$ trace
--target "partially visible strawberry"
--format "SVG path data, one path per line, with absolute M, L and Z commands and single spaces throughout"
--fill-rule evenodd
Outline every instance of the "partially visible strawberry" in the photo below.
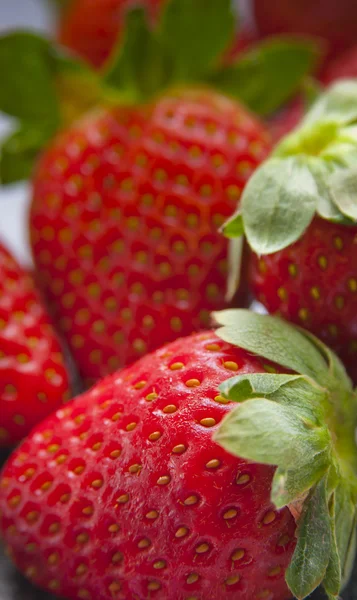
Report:
M 232 456 L 213 440 L 212 433 L 223 446 L 230 446 L 228 433 L 234 420 L 263 400 L 248 400 L 250 381 L 259 393 L 261 384 L 272 391 L 282 385 L 287 389 L 300 381 L 298 375 L 278 375 L 270 360 L 225 342 L 212 331 L 179 340 L 143 358 L 131 367 L 105 380 L 64 409 L 60 409 L 35 430 L 12 457 L 2 473 L 1 528 L 11 556 L 21 571 L 38 586 L 69 599 L 134 600 L 138 598 L 164 600 L 218 600 L 239 598 L 243 600 L 286 600 L 292 596 L 283 577 L 294 553 L 296 528 L 292 513 L 301 514 L 301 501 L 289 510 L 282 501 L 278 510 L 270 499 L 272 480 L 276 479 L 274 467 Z M 334 447 L 329 448 L 329 434 L 321 414 L 328 408 L 329 424 L 334 426 L 329 386 L 333 381 L 320 351 L 301 334 L 289 329 L 287 338 L 282 325 L 269 318 L 252 315 L 255 340 L 266 340 L 263 355 L 269 354 L 264 328 L 271 328 L 270 342 L 293 346 L 297 364 L 304 359 L 294 342 L 308 344 L 310 369 L 317 367 L 314 394 L 318 394 L 320 375 L 324 381 L 324 401 L 316 411 L 318 436 L 302 426 L 303 404 L 297 409 L 297 396 L 289 410 L 290 428 L 303 427 L 298 440 L 305 462 L 305 490 L 323 480 L 325 460 L 337 460 L 339 439 L 334 437 Z M 302 582 L 295 585 L 293 574 L 289 581 L 294 591 L 316 587 L 325 575 L 320 560 L 318 569 L 311 568 L 311 549 L 318 543 L 320 552 L 325 556 L 329 533 L 321 550 L 321 537 L 316 538 L 312 527 L 306 557 L 310 571 L 306 580 L 304 563 L 298 567 Z M 231 439 L 244 440 L 244 455 L 249 454 L 261 446 L 261 438 L 250 439 L 244 426 L 237 423 Z M 272 436 L 271 448 L 279 448 L 284 462 L 295 456 L 296 438 L 292 435 L 287 449 L 268 427 L 264 437 Z M 247 394 L 240 409 L 220 392 L 219 385 L 233 375 L 237 376 L 225 390 L 234 399 L 241 379 Z M 251 323 L 252 316 L 243 311 L 243 316 L 235 320 L 234 331 L 225 327 L 222 337 L 241 331 Z M 346 391 L 346 412 L 351 410 L 352 392 L 342 375 L 339 392 Z M 351 469 L 344 493 L 347 504 L 355 476 Z M 352 435 L 350 422 L 344 429 L 343 443 L 349 443 Z M 320 456 L 311 462 L 309 440 L 314 439 L 315 452 Z M 279 402 L 265 401 L 277 410 L 275 426 L 279 429 Z M 242 334 L 242 346 L 252 350 L 250 336 Z M 300 526 L 303 532 L 309 502 L 305 502 Z M 314 419 L 313 402 L 310 395 L 310 418 Z M 292 473 L 301 459 L 296 457 L 291 465 Z M 268 450 L 263 462 L 269 463 L 272 451 Z M 321 515 L 329 514 L 322 500 Z M 345 520 L 343 527 L 350 533 L 350 522 Z M 342 460 L 348 465 L 349 454 L 345 453 Z M 295 490 L 302 490 L 296 480 Z
M 357 204 L 355 159 L 357 148 L 356 124 L 357 120 L 357 82 L 352 80 L 342 80 L 323 94 L 307 115 L 301 126 L 279 144 L 272 156 L 251 178 L 243 195 L 238 215 L 227 225 L 226 232 L 236 238 L 238 221 L 239 225 L 238 236 L 244 231 L 253 250 L 250 269 L 251 286 L 256 296 L 271 313 L 277 313 L 289 320 L 305 327 L 317 335 L 337 351 L 357 381 Z
M 101 67 L 109 56 L 123 29 L 125 21 L 125 14 L 128 9 L 139 4 L 145 6 L 153 19 L 157 16 L 160 6 L 166 0 L 128 0 L 70 0 L 60 14 L 58 38 L 60 42 L 97 67 Z
M 248 177 L 270 150 L 269 140 L 262 126 L 242 107 L 212 92 L 186 92 L 176 96 L 168 95 L 149 107 L 128 109 L 122 108 L 94 113 L 60 136 L 42 157 L 34 178 L 34 197 L 31 212 L 32 243 L 37 265 L 62 330 L 84 377 L 96 379 L 170 340 L 205 326 L 211 310 L 222 308 L 225 302 L 227 263 L 227 243 L 217 230 L 232 212 Z
M 354 46 L 353 48 L 340 55 L 332 61 L 328 62 L 322 71 L 319 76 L 319 81 L 323 86 L 327 86 L 341 79 L 348 78 L 357 78 L 357 46 Z M 281 139 L 296 127 L 302 119 L 305 113 L 304 99 L 299 97 L 294 100 L 273 119 L 271 121 L 270 128 L 274 142 L 278 142 Z
M 357 42 L 357 5 L 355 0 L 277 0 L 253 0 L 253 10 L 258 30 L 262 36 L 285 33 L 317 36 L 328 43 L 328 48 L 332 54 L 336 54 L 350 47 Z
M 20 440 L 41 420 L 69 398 L 69 383 L 59 343 L 30 276 L 23 271 L 4 247 L 0 245 L 0 446 L 11 446 Z

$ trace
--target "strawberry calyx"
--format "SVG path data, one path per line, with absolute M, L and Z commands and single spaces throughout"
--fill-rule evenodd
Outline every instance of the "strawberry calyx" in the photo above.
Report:
M 316 215 L 324 219 L 350 226 L 357 225 L 357 172 L 355 167 L 357 156 L 357 80 L 340 80 L 317 99 L 298 128 L 279 144 L 270 158 L 257 169 L 245 188 L 238 211 L 223 228 L 226 237 L 234 238 L 245 234 L 250 246 L 258 255 L 274 253 L 285 248 L 299 239 L 304 233 Z
M 155 27 L 150 23 L 144 7 L 138 6 L 127 12 L 124 31 L 102 71 L 98 73 L 82 61 L 47 39 L 35 34 L 22 31 L 8 33 L 0 38 L 0 67 L 3 75 L 0 93 L 0 110 L 16 119 L 18 128 L 3 145 L 0 166 L 0 176 L 3 184 L 30 176 L 32 162 L 40 151 L 58 130 L 62 129 L 89 109 L 98 105 L 142 104 L 153 101 L 166 91 L 176 87 L 213 87 L 245 103 L 261 116 L 271 113 L 295 93 L 304 77 L 314 69 L 319 56 L 319 48 L 313 40 L 281 37 L 271 38 L 244 52 L 228 66 L 224 58 L 234 39 L 237 20 L 230 0 L 168 0 Z
M 355 437 L 357 422 L 357 396 L 341 362 L 334 353 L 310 333 L 292 326 L 275 317 L 256 314 L 246 310 L 225 310 L 214 315 L 219 327 L 216 333 L 221 339 L 263 357 L 290 372 L 284 374 L 273 372 L 240 375 L 226 381 L 219 387 L 223 396 L 237 403 L 237 407 L 224 420 L 215 436 L 215 441 L 234 455 L 276 467 L 271 493 L 272 501 L 278 509 L 288 506 L 297 520 L 297 543 L 295 552 L 286 575 L 287 583 L 292 593 L 299 599 L 305 598 L 322 583 L 329 599 L 336 599 L 349 578 L 355 554 L 357 507 L 357 447 Z

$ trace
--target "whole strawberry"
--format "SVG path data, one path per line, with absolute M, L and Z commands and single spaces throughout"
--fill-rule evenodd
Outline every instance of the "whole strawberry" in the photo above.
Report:
M 221 89 L 232 96 L 240 98 L 262 115 L 291 94 L 313 62 L 314 52 L 311 46 L 274 40 L 245 54 L 245 58 L 227 66 L 223 60 L 234 37 L 235 20 L 230 0 L 210 3 L 187 0 L 169 0 L 156 27 L 150 28 L 142 7 L 128 12 L 124 38 L 101 78 L 34 35 L 14 34 L 0 39 L 0 61 L 6 74 L 14 69 L 10 56 L 19 56 L 15 79 L 8 76 L 0 109 L 17 114 L 8 89 L 18 96 L 20 87 L 27 102 L 21 102 L 21 110 L 35 111 L 22 122 L 25 140 L 20 132 L 6 143 L 1 155 L 0 170 L 6 180 L 28 166 L 32 148 L 36 157 L 45 140 L 46 146 L 33 174 L 34 195 L 30 218 L 32 246 L 43 289 L 85 379 L 93 381 L 168 341 L 206 326 L 210 311 L 225 306 L 228 248 L 218 229 L 233 210 L 251 173 L 271 150 L 269 137 L 257 118 L 245 108 L 217 91 Z M 268 93 L 264 86 L 273 63 L 279 64 L 283 56 L 285 65 L 294 64 L 294 76 Z M 43 74 L 46 86 L 39 98 L 29 77 L 29 62 Z M 83 105 L 87 107 L 91 100 L 95 109 L 68 125 Z M 246 76 L 252 71 L 265 89 L 250 86 Z M 61 118 L 56 123 L 47 108 L 51 98 Z M 48 127 L 61 132 L 53 141 Z M 35 131 L 27 132 L 29 122 L 38 124 Z M 196 34 L 202 30 L 211 32 L 207 38 Z M 54 88 L 59 90 L 60 101 L 53 96 Z
M 276 431 L 265 431 L 265 438 L 280 435 L 279 419 L 284 411 L 274 399 L 293 392 L 295 397 L 305 378 L 298 375 L 277 375 L 266 349 L 259 358 L 243 329 L 251 326 L 255 332 L 255 342 L 266 339 L 265 327 L 271 330 L 271 343 L 287 335 L 285 345 L 294 348 L 297 368 L 305 363 L 295 344 L 296 336 L 309 355 L 307 371 L 316 372 L 316 389 L 305 383 L 317 400 L 319 378 L 323 377 L 326 388 L 332 383 L 326 363 L 317 347 L 301 334 L 267 317 L 260 317 L 245 311 L 232 312 L 219 319 L 230 324 L 219 333 L 207 332 L 178 340 L 146 357 L 120 373 L 106 379 L 66 408 L 59 410 L 35 430 L 12 457 L 2 473 L 1 526 L 10 554 L 21 571 L 39 586 L 71 600 L 96 598 L 133 600 L 137 598 L 220 600 L 231 598 L 285 600 L 292 596 L 283 577 L 290 563 L 289 585 L 302 597 L 300 585 L 294 583 L 293 553 L 300 551 L 294 515 L 307 514 L 309 503 L 289 509 L 281 496 L 284 486 L 274 496 L 277 508 L 270 499 L 271 487 L 280 473 L 267 464 L 278 452 L 278 442 L 273 443 L 263 459 L 258 461 L 235 457 L 234 443 L 245 447 L 242 456 L 262 452 L 261 444 L 238 419 L 259 402 L 249 390 L 252 383 L 258 397 L 264 387 L 272 399 L 264 401 L 277 410 Z M 310 419 L 316 420 L 316 433 L 302 424 L 303 406 L 289 408 L 290 420 L 285 436 L 289 438 L 290 450 L 279 448 L 293 471 L 302 461 L 296 457 L 294 431 L 304 452 L 306 478 L 303 485 L 305 492 L 312 486 L 311 497 L 338 456 L 337 451 L 330 452 L 330 435 L 322 417 L 313 414 L 310 395 Z M 351 411 L 352 391 L 344 375 L 338 384 L 346 393 L 346 411 Z M 310 593 L 324 577 L 323 569 L 306 577 Z M 242 349 L 222 340 L 235 335 L 242 333 Z M 246 401 L 236 410 L 228 398 L 243 400 L 243 389 Z M 351 494 L 352 478 L 345 491 L 346 511 Z M 236 376 L 221 393 L 219 386 L 232 375 Z M 311 463 L 311 448 L 322 457 Z M 347 425 L 344 441 L 354 438 Z M 317 542 L 311 530 L 311 549 Z M 346 515 L 346 532 L 350 533 L 350 522 Z M 319 537 L 319 552 L 326 554 Z M 232 455 L 216 443 L 229 447 Z M 257 419 L 256 432 L 263 426 Z M 303 491 L 296 481 L 296 493 Z M 325 516 L 324 499 L 320 513 Z M 303 566 L 299 574 L 305 582 Z M 287 426 L 282 418 L 280 429 Z M 286 392 L 277 391 L 282 384 Z
M 95 66 L 100 68 L 108 57 L 121 34 L 125 24 L 125 13 L 130 7 L 140 4 L 135 0 L 72 0 L 61 10 L 58 35 L 59 41 Z M 140 0 L 141 5 L 145 6 L 152 19 L 157 16 L 160 6 L 164 0 Z
M 69 384 L 61 350 L 48 316 L 42 304 L 30 275 L 23 271 L 4 247 L 0 244 L 0 447 L 10 446 L 21 440 L 31 429 L 37 423 L 69 398 Z
M 269 312 L 277 313 L 313 332 L 337 351 L 354 377 L 357 378 L 357 236 L 356 152 L 357 146 L 356 128 L 357 118 L 357 85 L 355 80 L 344 80 L 322 95 L 303 121 L 301 126 L 280 144 L 273 155 L 250 180 L 242 199 L 238 214 L 226 228 L 227 235 L 236 236 L 238 223 L 240 233 L 244 230 L 253 252 L 250 267 L 250 283 L 255 296 L 265 305 Z

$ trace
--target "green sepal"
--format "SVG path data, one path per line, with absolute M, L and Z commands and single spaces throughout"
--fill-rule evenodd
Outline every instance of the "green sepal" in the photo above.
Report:
M 27 179 L 31 176 L 34 162 L 39 153 L 49 138 L 53 131 L 42 131 L 37 128 L 26 127 L 28 128 L 18 130 L 11 134 L 2 144 L 0 158 L 0 182 L 4 185 Z
M 298 600 L 302 600 L 314 591 L 323 581 L 331 557 L 331 529 L 327 489 L 327 476 L 324 476 L 311 492 L 307 500 L 304 504 L 303 512 L 298 523 L 297 544 L 291 563 L 286 573 L 286 580 L 290 589 Z
M 54 66 L 50 42 L 41 36 L 23 31 L 19 31 L 0 36 L 0 69 L 1 75 L 0 98 L 0 111 L 21 121 L 38 125 L 46 122 L 46 127 L 52 126 L 54 130 L 58 125 L 60 117 L 59 112 L 59 107 L 51 74 Z
M 302 122 L 302 127 L 310 126 L 318 123 L 325 122 L 334 123 L 339 126 L 345 126 L 354 122 L 357 120 L 357 106 L 356 102 L 357 88 L 357 81 L 353 79 L 346 79 L 335 83 L 326 93 L 321 95 L 317 102 L 313 106 Z
M 306 40 L 297 40 L 277 36 L 259 43 L 252 49 L 247 51 L 233 64 L 220 69 L 210 75 L 207 82 L 225 93 L 239 99 L 254 112 L 262 116 L 266 116 L 273 113 L 298 91 L 304 76 L 313 71 L 316 66 L 319 54 L 319 50 L 314 42 Z
M 332 174 L 328 182 L 330 192 L 335 204 L 345 216 L 357 222 L 357 169 L 355 166 L 354 168 L 338 171 Z
M 276 508 L 280 509 L 293 503 L 304 497 L 309 490 L 325 475 L 329 468 L 331 460 L 330 448 L 318 453 L 314 456 L 312 469 L 310 462 L 288 469 L 278 467 L 274 475 L 271 492 L 271 498 Z
M 327 368 L 325 360 L 319 351 L 296 328 L 276 317 L 256 314 L 248 310 L 240 309 L 229 309 L 212 314 L 220 327 L 216 332 L 220 338 L 230 343 L 294 371 L 312 378 L 324 385 L 326 378 Z
M 323 582 L 323 586 L 327 594 L 332 598 L 338 598 L 339 592 L 341 588 L 342 578 L 340 557 L 337 545 L 336 533 L 335 496 L 335 492 L 333 492 L 329 502 L 330 523 L 331 541 L 331 548 L 330 557 L 325 576 Z
M 158 33 L 165 53 L 172 58 L 172 75 L 174 83 L 188 83 L 199 79 L 216 65 L 225 52 L 231 45 L 234 39 L 236 20 L 231 0 L 179 0 L 170 0 L 164 8 L 158 28 Z
M 118 91 L 121 96 L 121 100 L 133 104 L 147 101 L 168 85 L 172 76 L 173 65 L 171 57 L 164 52 L 158 36 L 149 26 L 146 11 L 143 7 L 137 7 L 127 13 L 124 31 L 124 37 L 117 46 L 112 54 L 103 74 L 103 83 L 110 89 Z

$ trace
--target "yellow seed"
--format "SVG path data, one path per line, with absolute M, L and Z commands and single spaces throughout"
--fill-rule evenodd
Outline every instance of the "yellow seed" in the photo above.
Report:
M 263 521 L 263 523 L 266 525 L 270 524 L 275 521 L 276 517 L 276 515 L 274 511 L 270 511 L 264 516 Z
M 200 576 L 196 573 L 191 573 L 187 578 L 186 580 L 187 584 L 192 584 L 198 581 L 199 577 Z
M 39 516 L 39 513 L 36 511 L 31 511 L 27 513 L 26 518 L 27 522 L 30 523 L 34 523 L 38 520 Z
M 136 422 L 133 422 L 129 424 L 126 427 L 126 431 L 130 432 L 134 430 L 136 428 L 137 424 Z
M 168 564 L 164 561 L 156 561 L 153 565 L 154 568 L 159 570 L 165 568 L 167 565 Z
M 334 239 L 334 245 L 337 250 L 342 250 L 344 246 L 342 238 L 338 236 L 337 235 Z
M 76 574 L 77 576 L 81 576 L 87 573 L 88 571 L 88 566 L 83 563 L 76 568 Z
M 73 472 L 77 475 L 78 475 L 82 474 L 85 468 L 83 465 L 79 465 L 73 469 Z
M 60 498 L 60 502 L 63 504 L 66 504 L 69 500 L 70 499 L 70 495 L 69 493 L 65 493 L 67 494 L 63 494 Z
M 226 585 L 230 586 L 235 584 L 239 582 L 240 578 L 239 575 L 230 575 L 225 581 Z
M 84 544 L 88 542 L 89 540 L 89 535 L 86 533 L 80 533 L 76 538 L 77 543 L 80 544 Z
M 296 264 L 292 263 L 290 263 L 288 268 L 290 276 L 292 277 L 296 277 L 297 273 L 298 273 L 298 269 Z
M 138 390 L 142 389 L 144 386 L 145 388 L 145 386 L 147 382 L 145 381 L 141 381 L 137 383 L 133 386 L 133 387 Z
M 335 297 L 335 305 L 338 310 L 342 310 L 344 306 L 345 302 L 344 297 L 340 295 L 339 295 Z
M 156 591 L 160 589 L 161 589 L 161 584 L 153 581 L 148 584 L 147 589 L 150 591 Z
M 128 502 L 129 500 L 129 495 L 127 494 L 122 494 L 117 500 L 118 503 L 120 504 L 124 504 Z
M 220 346 L 218 344 L 212 343 L 213 344 L 209 344 L 204 348 L 209 351 L 215 352 L 220 350 Z
M 37 568 L 34 566 L 30 566 L 26 568 L 25 573 L 26 577 L 30 579 L 33 579 L 37 574 Z
M 238 561 L 242 559 L 245 555 L 245 551 L 242 549 L 237 549 L 236 552 L 235 550 L 231 556 L 232 561 Z
M 302 321 L 306 321 L 309 317 L 309 311 L 305 308 L 301 308 L 298 313 L 299 317 Z
M 166 405 L 168 406 L 164 407 L 163 412 L 166 414 L 172 414 L 176 412 L 177 410 L 177 406 L 173 405 Z
M 187 506 L 189 506 L 197 504 L 199 500 L 197 496 L 193 495 L 191 495 L 184 500 L 184 504 Z
M 121 450 L 120 449 L 116 449 L 111 452 L 109 456 L 110 456 L 110 458 L 114 459 L 118 458 L 121 454 Z
M 221 464 L 221 462 L 217 459 L 213 459 L 206 463 L 206 468 L 209 469 L 217 469 Z
M 151 545 L 151 541 L 147 538 L 142 538 L 138 543 L 137 545 L 139 549 L 144 549 L 150 546 Z
M 179 370 L 183 368 L 184 368 L 184 364 L 181 362 L 175 362 L 170 365 L 170 369 L 173 370 Z
M 226 369 L 233 371 L 237 371 L 239 368 L 238 364 L 236 362 L 232 361 L 225 361 L 223 364 Z
M 209 548 L 209 546 L 207 543 L 203 543 L 199 545 L 195 548 L 196 553 L 201 554 L 208 552 Z
M 177 444 L 172 450 L 173 453 L 176 454 L 181 454 L 186 451 L 186 446 L 183 444 Z
M 216 420 L 213 418 L 208 417 L 200 420 L 200 424 L 205 427 L 209 428 L 215 426 L 216 424 Z
M 87 506 L 82 509 L 82 513 L 87 516 L 91 516 L 94 512 L 94 510 L 92 506 Z
M 287 299 L 288 295 L 286 289 L 282 287 L 280 287 L 277 292 L 278 295 L 281 300 L 284 301 Z
M 113 533 L 118 533 L 120 530 L 120 526 L 118 524 L 114 523 L 108 527 L 108 532 Z
M 80 598 L 82 600 L 90 600 L 91 597 L 89 591 L 83 588 L 81 588 L 78 592 L 78 598 Z
M 259 600 L 262 600 L 266 598 L 271 595 L 271 591 L 267 589 L 265 589 L 263 590 L 257 594 L 256 598 Z
M 184 537 L 188 534 L 189 530 L 185 527 L 181 527 L 176 531 L 175 536 L 176 538 L 180 538 Z
M 116 422 L 121 418 L 122 414 L 123 413 L 118 412 L 113 415 L 112 414 L 111 420 L 114 422 Z
M 97 442 L 92 445 L 92 450 L 96 452 L 97 451 L 101 448 L 102 444 L 101 442 Z
M 158 398 L 158 394 L 156 392 L 152 392 L 150 393 L 145 397 L 146 401 L 150 402 Z
M 197 379 L 190 379 L 185 382 L 185 385 L 190 388 L 195 387 L 201 386 L 200 385 L 200 381 Z
M 123 554 L 121 552 L 117 552 L 113 555 L 112 559 L 112 563 L 115 564 L 116 564 L 122 561 L 123 559 Z
M 31 553 L 32 553 L 36 550 L 37 546 L 35 543 L 28 543 L 30 544 L 26 544 L 25 548 L 26 552 Z
M 275 566 L 277 567 L 273 567 L 268 570 L 268 575 L 269 577 L 273 577 L 281 573 L 281 567 L 279 566 Z
M 310 290 L 310 294 L 313 299 L 318 300 L 319 300 L 321 296 L 319 288 L 317 286 L 313 286 Z
M 230 509 L 223 514 L 223 518 L 226 520 L 229 520 L 234 518 L 237 516 L 238 512 L 236 509 Z
M 60 465 L 61 464 L 62 464 L 67 460 L 68 456 L 64 454 L 59 455 L 56 459 L 56 463 Z
M 351 292 L 356 292 L 357 290 L 357 279 L 353 278 L 350 278 L 348 282 L 348 286 Z
M 52 485 L 52 482 L 50 481 L 46 481 L 48 482 L 44 482 L 41 486 L 41 490 L 44 491 L 48 491 Z
M 23 416 L 21 415 L 15 415 L 13 418 L 13 420 L 17 425 L 22 426 L 25 424 L 25 420 Z
M 96 479 L 98 480 L 93 480 L 91 483 L 91 487 L 93 487 L 95 489 L 100 489 L 102 486 L 104 482 L 100 479 Z
M 121 590 L 121 585 L 119 582 L 115 581 L 113 581 L 108 587 L 109 590 L 112 595 L 116 594 L 118 592 Z
M 281 536 L 278 542 L 278 546 L 282 547 L 287 545 L 290 541 L 290 537 L 286 534 L 285 534 Z
M 168 475 L 158 477 L 157 484 L 161 486 L 168 485 L 170 483 L 171 479 L 172 478 Z
M 146 519 L 147 518 L 151 520 L 152 520 L 156 519 L 159 515 L 157 511 L 155 510 L 151 510 L 153 511 L 149 511 L 146 515 Z
M 322 255 L 321 254 L 318 258 L 318 264 L 322 270 L 326 270 L 327 266 L 328 266 L 328 262 L 326 256 Z
M 215 395 L 214 401 L 219 403 L 222 404 L 227 404 L 229 403 L 229 399 L 222 397 L 224 396 L 218 395 L 216 397 Z
M 61 523 L 55 522 L 50 525 L 48 530 L 50 534 L 55 534 L 59 532 L 61 527 L 60 524 Z
M 154 441 L 158 440 L 161 436 L 162 435 L 161 432 L 157 431 L 152 433 L 148 436 L 148 438 L 150 441 Z
M 128 470 L 129 470 L 130 473 L 133 474 L 139 473 L 142 469 L 142 465 L 138 464 L 133 464 L 135 465 L 131 465 Z
M 47 560 L 48 564 L 52 566 L 57 565 L 59 561 L 59 557 L 58 553 L 52 553 L 48 558 Z
M 58 590 L 60 586 L 60 584 L 58 580 L 54 579 L 50 581 L 49 580 L 49 585 L 48 583 L 49 589 L 54 590 Z

